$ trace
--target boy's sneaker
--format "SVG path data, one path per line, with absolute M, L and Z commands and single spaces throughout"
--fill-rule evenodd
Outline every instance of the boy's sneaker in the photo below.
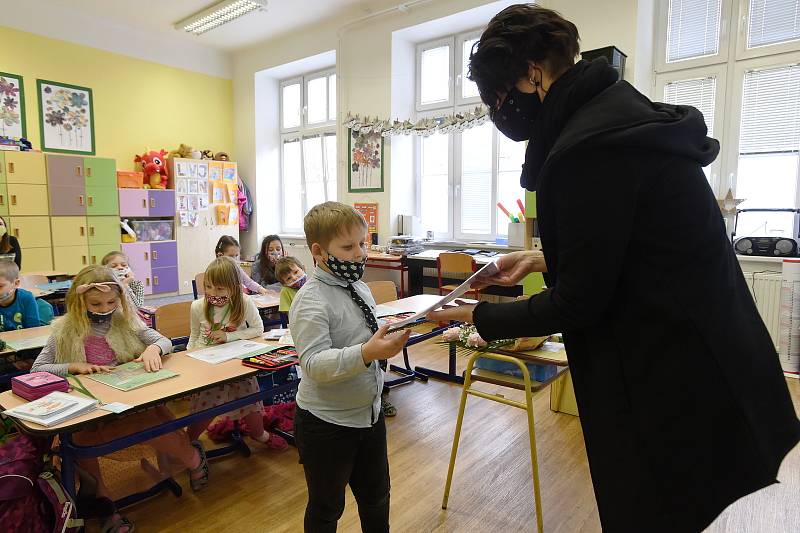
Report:
M 388 398 L 388 394 L 381 394 L 381 409 L 385 417 L 393 417 L 397 415 L 397 410 L 395 406 L 390 402 Z

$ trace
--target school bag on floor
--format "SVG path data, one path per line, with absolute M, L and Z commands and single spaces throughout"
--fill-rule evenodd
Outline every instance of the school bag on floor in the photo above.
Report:
M 45 468 L 44 454 L 49 450 L 50 441 L 45 439 L 34 439 L 23 433 L 0 446 L 0 523 L 4 532 L 15 533 L 77 533 L 83 526 L 83 520 L 75 518 L 77 513 L 74 502 L 66 493 L 58 478 Z

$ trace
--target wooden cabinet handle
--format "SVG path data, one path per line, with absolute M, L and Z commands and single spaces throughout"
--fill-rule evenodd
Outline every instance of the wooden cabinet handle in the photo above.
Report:
M 93 206 L 93 196 L 89 195 L 88 197 L 87 195 L 87 205 L 89 206 Z
M 92 255 L 94 256 L 91 256 L 91 263 L 93 264 L 97 264 L 96 256 Z
M 89 229 L 89 236 L 94 236 L 95 234 L 95 230 L 94 226 L 90 226 Z
M 149 261 L 149 254 L 148 252 L 144 252 L 144 257 L 145 261 Z
M 5 205 L 4 195 L 0 195 L 0 205 Z
M 158 251 L 155 250 L 151 251 L 152 260 L 157 260 L 158 256 L 157 257 L 157 252 Z
M 10 174 L 15 172 L 15 169 L 14 162 L 9 162 L 8 165 L 8 173 Z
M 159 284 L 158 280 L 158 276 L 154 276 L 153 279 L 153 285 L 156 286 Z
M 85 170 L 85 175 L 88 179 L 89 176 L 90 178 L 92 174 L 91 167 L 87 167 Z
M 150 198 L 150 208 L 155 208 L 156 206 L 156 199 L 154 198 Z
M 79 230 L 80 235 L 81 237 L 85 236 L 85 227 L 83 226 L 81 226 Z
M 17 205 L 17 199 L 16 195 L 11 195 L 11 205 Z
M 79 205 L 83 206 L 84 204 L 84 197 L 83 195 L 79 195 L 78 197 L 79 201 Z
M 143 208 L 147 209 L 147 199 L 145 198 L 142 199 L 142 204 Z
M 84 255 L 82 257 L 82 264 L 85 265 L 87 264 L 87 257 L 88 256 Z
M 150 286 L 150 279 L 151 278 L 147 277 L 145 279 L 145 284 L 146 286 Z
M 19 238 L 20 234 L 20 232 L 18 228 L 15 228 L 13 231 L 15 237 Z
M 82 173 L 81 166 L 76 166 L 75 169 L 75 176 L 77 177 L 81 177 Z

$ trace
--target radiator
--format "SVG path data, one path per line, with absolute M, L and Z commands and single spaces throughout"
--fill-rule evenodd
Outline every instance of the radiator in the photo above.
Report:
M 781 273 L 757 273 L 745 272 L 744 275 L 748 286 L 755 301 L 758 310 L 767 328 L 776 347 L 779 347 L 780 331 Z

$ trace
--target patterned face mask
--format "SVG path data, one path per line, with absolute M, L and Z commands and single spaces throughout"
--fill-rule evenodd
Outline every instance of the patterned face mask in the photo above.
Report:
M 283 257 L 283 256 L 282 252 L 276 251 L 270 251 L 268 255 L 271 262 L 275 263 Z
M 105 313 L 100 313 L 92 312 L 87 310 L 87 317 L 92 323 L 99 324 L 106 322 L 111 320 L 113 314 L 117 308 L 115 308 Z
M 229 302 L 229 296 L 212 296 L 206 295 L 206 301 L 210 304 L 216 306 L 221 307 L 225 305 Z
M 307 279 L 307 275 L 304 274 L 304 275 L 290 285 L 290 287 L 295 289 L 299 289 L 306 283 Z
M 353 283 L 361 279 L 363 275 L 366 262 L 366 255 L 361 262 L 357 262 L 341 260 L 330 254 L 328 254 L 326 264 L 332 273 L 338 277 L 349 283 Z

